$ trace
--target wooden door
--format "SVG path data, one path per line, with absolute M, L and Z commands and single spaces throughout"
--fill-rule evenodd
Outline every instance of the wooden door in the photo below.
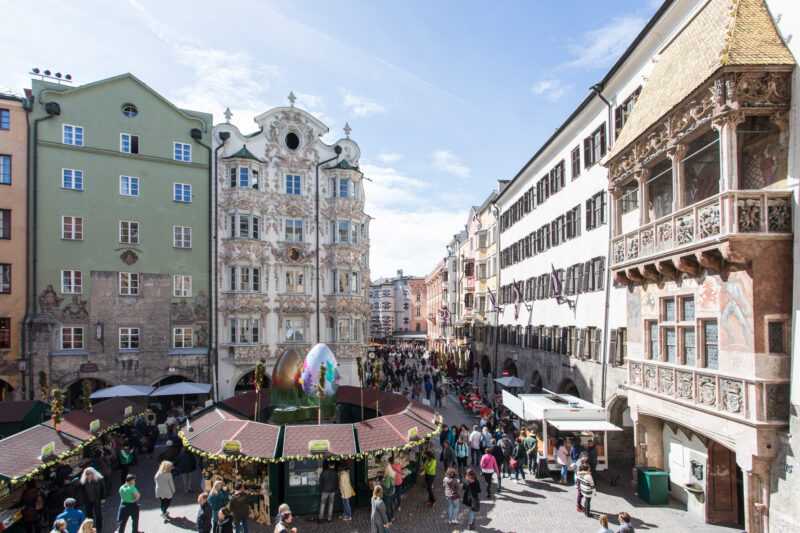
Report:
M 723 446 L 711 440 L 708 450 L 708 464 L 707 468 L 708 476 L 706 487 L 706 522 L 714 524 L 738 525 L 738 498 L 735 454 Z

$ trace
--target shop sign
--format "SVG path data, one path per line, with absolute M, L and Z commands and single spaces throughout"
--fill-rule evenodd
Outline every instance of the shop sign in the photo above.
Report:
M 410 428 L 407 433 L 407 440 L 410 440 L 409 441 L 418 439 L 418 428 L 419 427 L 415 426 L 411 428 Z
M 330 448 L 330 444 L 329 440 L 310 440 L 308 443 L 308 447 L 309 453 L 316 454 L 324 453 L 329 452 Z
M 127 417 L 131 416 L 133 413 L 133 406 L 127 406 L 124 411 L 124 416 Z
M 43 461 L 51 457 L 55 456 L 55 443 L 56 442 L 52 441 L 41 447 L 41 451 L 40 458 Z
M 84 363 L 80 365 L 79 370 L 80 373 L 97 373 L 99 370 L 98 365 L 94 363 Z
M 89 429 L 90 433 L 95 434 L 99 432 L 101 428 L 101 421 L 98 419 L 96 419 L 91 421 L 89 425 Z
M 241 454 L 241 442 L 237 440 L 222 440 L 222 449 L 223 453 L 228 454 Z

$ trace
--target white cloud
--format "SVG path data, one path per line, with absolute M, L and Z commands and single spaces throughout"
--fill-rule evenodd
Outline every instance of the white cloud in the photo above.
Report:
M 393 163 L 398 161 L 403 158 L 402 154 L 391 152 L 386 152 L 380 153 L 377 157 L 381 162 L 386 163 Z
M 350 111 L 359 117 L 365 117 L 373 114 L 385 112 L 385 108 L 381 104 L 363 97 L 355 95 L 348 91 L 342 91 L 343 99 L 343 105 Z
M 550 101 L 556 101 L 571 87 L 563 84 L 559 79 L 546 79 L 535 82 L 531 89 L 534 94 L 538 95 L 542 95 Z
M 604 26 L 584 33 L 580 43 L 569 44 L 569 50 L 573 58 L 565 66 L 578 67 L 587 67 L 592 68 L 605 67 L 620 57 L 643 27 L 646 21 L 642 17 L 634 16 L 616 17 Z
M 433 166 L 437 169 L 458 177 L 468 177 L 471 172 L 470 168 L 457 156 L 449 150 L 440 149 L 433 152 L 432 157 Z

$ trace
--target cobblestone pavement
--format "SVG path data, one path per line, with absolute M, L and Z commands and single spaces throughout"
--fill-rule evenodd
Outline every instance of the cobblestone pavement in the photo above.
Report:
M 503 491 L 492 500 L 482 499 L 476 531 L 485 533 L 578 532 L 595 533 L 599 528 L 598 520 L 587 518 L 575 510 L 575 488 L 562 486 L 548 481 L 530 479 L 521 485 L 503 478 Z M 679 505 L 652 507 L 645 504 L 635 496 L 627 483 L 610 488 L 602 474 L 598 480 L 598 492 L 592 501 L 593 514 L 607 513 L 612 521 L 612 529 L 616 529 L 616 513 L 624 510 L 632 514 L 636 531 L 659 530 L 668 533 L 726 533 L 738 530 L 705 524 L 699 519 L 689 516 Z M 154 496 L 152 479 L 156 464 L 145 460 L 137 467 L 138 484 L 143 496 L 139 530 L 145 533 L 195 531 L 194 522 L 196 514 L 195 495 L 177 494 L 170 509 L 174 522 L 165 525 L 161 519 L 158 501 Z M 464 526 L 465 512 L 461 514 L 461 525 L 448 525 L 440 473 L 435 484 L 438 499 L 433 508 L 427 507 L 425 489 L 422 481 L 404 496 L 402 509 L 392 525 L 391 531 L 412 533 L 449 532 L 458 533 L 468 531 Z M 353 521 L 345 522 L 336 519 L 331 523 L 317 523 L 306 517 L 297 517 L 295 525 L 300 533 L 369 533 L 369 508 L 355 508 Z M 450 398 L 442 411 L 446 423 L 473 423 L 473 419 L 466 414 L 454 398 Z M 106 501 L 104 532 L 113 531 L 118 496 Z M 265 528 L 251 522 L 249 532 L 254 533 L 271 532 L 273 527 Z

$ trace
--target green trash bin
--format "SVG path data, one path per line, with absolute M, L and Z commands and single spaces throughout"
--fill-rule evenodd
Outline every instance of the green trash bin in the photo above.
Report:
M 637 491 L 640 498 L 649 504 L 654 505 L 664 505 L 668 503 L 669 495 L 669 474 L 663 470 L 651 467 L 643 466 L 637 466 Z

